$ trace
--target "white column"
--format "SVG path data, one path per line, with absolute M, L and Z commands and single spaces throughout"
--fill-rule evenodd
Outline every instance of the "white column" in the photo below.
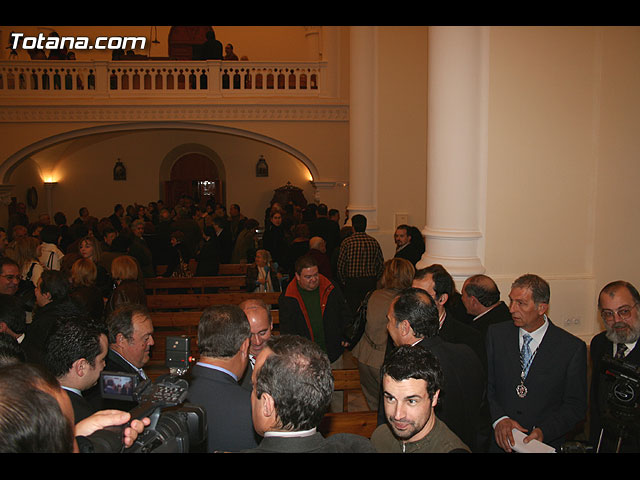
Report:
M 488 28 L 472 26 L 468 27 L 430 27 L 428 39 L 428 136 L 426 225 L 423 231 L 426 242 L 426 252 L 418 264 L 418 269 L 439 262 L 458 280 L 484 271 L 481 258 L 483 253 L 482 230 L 484 224 L 487 144 L 487 108 Z
M 378 228 L 376 197 L 377 176 L 376 121 L 377 110 L 376 91 L 376 27 L 368 26 L 351 26 L 350 31 L 350 153 L 349 172 L 349 199 L 348 210 L 351 218 L 356 214 L 362 214 L 368 218 L 368 230 L 374 230 Z

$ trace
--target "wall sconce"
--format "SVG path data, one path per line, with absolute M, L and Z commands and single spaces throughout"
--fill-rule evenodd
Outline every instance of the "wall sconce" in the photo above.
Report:
M 44 184 L 47 201 L 47 210 L 50 218 L 53 218 L 54 212 L 53 207 L 53 203 L 52 194 L 54 187 L 58 185 L 58 182 L 52 181 L 45 181 Z

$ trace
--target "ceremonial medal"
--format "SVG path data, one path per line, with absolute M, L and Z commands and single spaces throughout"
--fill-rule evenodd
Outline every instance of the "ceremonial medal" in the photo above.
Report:
M 527 394 L 527 387 L 522 383 L 516 387 L 516 392 L 519 398 L 525 398 Z

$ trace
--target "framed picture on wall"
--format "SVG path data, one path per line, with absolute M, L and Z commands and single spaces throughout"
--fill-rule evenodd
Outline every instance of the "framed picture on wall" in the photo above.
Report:
M 114 166 L 113 175 L 114 180 L 119 181 L 123 180 L 122 181 L 126 180 L 126 168 L 123 163 L 119 160 L 118 160 Z

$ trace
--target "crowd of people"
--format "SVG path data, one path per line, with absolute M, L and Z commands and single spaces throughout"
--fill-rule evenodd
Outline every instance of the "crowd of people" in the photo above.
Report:
M 351 452 L 405 453 L 563 451 L 576 438 L 585 450 L 638 452 L 638 436 L 631 407 L 610 402 L 610 391 L 638 365 L 636 342 L 640 336 L 640 294 L 629 282 L 615 281 L 602 288 L 596 303 L 606 329 L 591 340 L 591 385 L 589 389 L 587 345 L 549 319 L 550 285 L 541 276 L 526 273 L 513 281 L 505 304 L 494 280 L 483 273 L 467 278 L 459 291 L 450 273 L 441 265 L 418 266 L 426 247 L 417 228 L 402 224 L 394 231 L 394 257 L 385 259 L 378 241 L 367 233 L 367 218 L 359 213 L 341 222 L 339 211 L 318 203 L 305 206 L 270 204 L 262 222 L 242 215 L 239 205 L 208 204 L 201 207 L 185 195 L 173 208 L 154 201 L 146 206 L 115 206 L 112 214 L 98 220 L 84 206 L 70 226 L 61 213 L 51 223 L 46 214 L 31 224 L 20 204 L 0 237 L 0 451 L 92 451 L 91 437 L 96 430 L 130 420 L 109 412 L 130 412 L 137 403 L 103 398 L 97 384 L 101 371 L 126 372 L 144 381 L 155 338 L 152 317 L 145 305 L 144 278 L 159 276 L 217 275 L 220 264 L 247 263 L 247 291 L 278 292 L 278 335 L 273 335 L 272 309 L 259 299 L 206 308 L 200 317 L 197 342 L 199 357 L 187 374 L 189 389 L 187 401 L 206 408 L 207 436 L 198 452 Z M 332 370 L 344 368 L 347 351 L 356 360 L 366 404 L 379 418 L 373 435 L 337 434 L 325 438 L 318 430 L 326 411 L 340 411 L 343 403 L 334 388 Z M 48 412 L 50 436 L 55 434 L 54 417 L 59 418 L 60 436 L 46 444 L 38 435 L 47 419 L 30 414 L 34 408 Z M 34 443 L 14 441 L 18 420 L 33 427 Z M 130 445 L 149 423 L 139 418 L 127 431 L 126 443 Z M 18 373 L 31 376 L 33 381 L 20 384 L 21 400 L 9 393 Z M 3 410 L 25 404 L 20 420 L 3 418 Z

